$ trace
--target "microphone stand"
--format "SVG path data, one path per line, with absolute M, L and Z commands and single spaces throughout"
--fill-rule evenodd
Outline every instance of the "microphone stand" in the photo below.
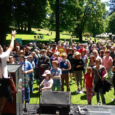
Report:
M 25 60 L 28 59 L 24 56 L 20 56 L 16 55 L 13 57 L 23 57 L 24 59 L 24 72 L 26 70 L 25 67 Z M 26 101 L 25 102 L 25 108 L 22 110 L 26 113 L 27 112 Z M 26 74 L 24 74 L 24 79 L 25 77 L 24 82 L 25 84 L 26 82 Z M 25 85 L 25 100 L 26 98 L 26 83 Z
M 40 72 L 39 70 L 39 84 L 38 82 L 39 88 L 39 93 L 38 91 L 39 95 L 39 115 L 41 114 L 41 110 L 40 103 L 40 84 L 42 80 L 41 75 L 42 75 L 41 68 L 39 68 Z
M 26 113 L 27 112 L 26 99 L 26 83 L 25 86 L 25 105 L 24 112 Z M 25 60 L 28 58 L 24 57 L 24 72 L 26 70 L 25 65 Z M 25 77 L 24 82 L 25 84 L 26 82 L 26 74 L 24 74 L 24 79 Z

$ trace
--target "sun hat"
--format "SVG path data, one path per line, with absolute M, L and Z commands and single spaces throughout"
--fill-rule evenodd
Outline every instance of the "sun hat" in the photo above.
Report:
M 47 76 L 45 75 L 51 74 L 50 70 L 45 70 L 45 71 L 42 76 Z

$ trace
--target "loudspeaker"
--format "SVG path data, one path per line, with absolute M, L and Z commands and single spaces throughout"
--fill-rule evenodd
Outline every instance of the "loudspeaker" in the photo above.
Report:
M 56 111 L 59 111 L 60 115 L 69 115 L 70 110 L 71 98 L 71 94 L 70 92 L 66 92 L 58 91 L 59 92 L 53 91 L 55 92 L 49 91 L 43 91 L 42 94 L 40 101 L 40 113 L 43 114 L 56 114 Z
M 19 80 L 22 79 L 22 65 L 16 64 L 9 64 L 7 65 L 8 69 L 8 70 L 11 75 L 12 76 L 15 83 L 16 89 L 17 89 L 17 93 L 14 97 L 13 95 L 13 104 L 10 104 L 7 99 L 3 109 L 3 115 L 22 115 L 23 113 L 22 112 L 23 108 L 21 107 L 23 107 L 22 100 L 22 90 L 23 89 L 19 88 Z

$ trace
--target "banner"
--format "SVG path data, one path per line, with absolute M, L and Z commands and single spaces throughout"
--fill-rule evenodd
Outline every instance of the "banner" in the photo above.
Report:
M 64 48 L 60 46 L 59 46 L 56 51 L 56 52 L 60 52 L 59 53 L 60 58 L 62 55 L 62 53 L 67 53 L 65 48 Z
M 15 45 L 18 46 L 22 46 L 23 45 L 22 42 L 22 38 L 16 38 L 15 41 Z

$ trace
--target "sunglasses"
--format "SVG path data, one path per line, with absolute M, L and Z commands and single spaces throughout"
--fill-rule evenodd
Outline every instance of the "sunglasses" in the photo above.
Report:
M 107 52 L 105 53 L 109 53 L 111 52 Z
M 62 56 L 63 59 L 65 56 Z

